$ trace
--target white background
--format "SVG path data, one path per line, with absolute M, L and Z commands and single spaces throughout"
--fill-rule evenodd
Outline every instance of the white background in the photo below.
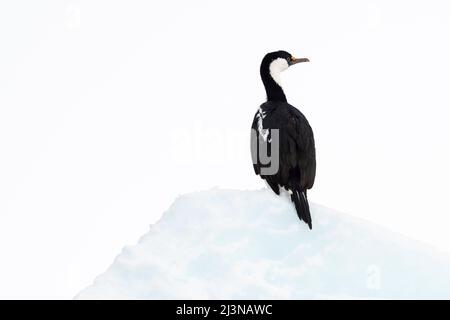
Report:
M 0 298 L 71 298 L 108 267 L 124 245 L 135 243 L 151 223 L 155 222 L 179 194 L 215 187 L 245 189 L 261 188 L 265 184 L 253 174 L 249 150 L 249 129 L 255 111 L 266 96 L 259 78 L 259 62 L 266 52 L 283 49 L 299 57 L 309 57 L 312 63 L 292 67 L 282 75 L 288 100 L 307 116 L 315 132 L 318 161 L 317 183 L 309 195 L 312 201 L 368 220 L 450 252 L 450 202 L 448 192 L 450 153 L 450 92 L 450 9 L 448 1 L 168 1 L 3 1 L 0 5 Z

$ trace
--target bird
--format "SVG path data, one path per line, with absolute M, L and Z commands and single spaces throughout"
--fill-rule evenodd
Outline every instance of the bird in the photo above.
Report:
M 299 219 L 305 222 L 312 230 L 312 221 L 307 196 L 307 190 L 313 188 L 316 172 L 316 151 L 313 131 L 306 117 L 296 108 L 288 103 L 281 82 L 280 73 L 298 63 L 310 62 L 308 58 L 296 58 L 286 51 L 281 50 L 265 54 L 260 66 L 260 75 L 265 88 L 267 99 L 256 111 L 251 127 L 252 131 L 251 139 L 252 153 L 252 160 L 255 173 L 261 177 L 273 191 L 277 195 L 287 192 L 295 207 Z M 267 157 L 271 157 L 269 164 L 264 158 L 262 150 L 266 150 Z M 276 170 L 268 170 L 272 164 L 278 165 Z M 273 157 L 277 155 L 278 159 Z

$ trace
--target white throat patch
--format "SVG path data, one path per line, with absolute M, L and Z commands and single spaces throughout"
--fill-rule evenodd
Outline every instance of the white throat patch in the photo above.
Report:
M 272 77 L 277 84 L 281 87 L 281 79 L 280 75 L 282 71 L 286 70 L 289 66 L 287 60 L 282 58 L 278 58 L 271 62 L 271 63 L 269 67 L 271 77 Z

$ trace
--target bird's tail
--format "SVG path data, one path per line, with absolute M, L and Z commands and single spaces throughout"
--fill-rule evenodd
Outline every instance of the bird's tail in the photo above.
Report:
M 293 202 L 295 206 L 299 219 L 303 221 L 308 224 L 309 228 L 312 229 L 312 224 L 309 206 L 307 198 L 306 191 L 303 191 L 293 190 L 291 195 L 291 199 Z

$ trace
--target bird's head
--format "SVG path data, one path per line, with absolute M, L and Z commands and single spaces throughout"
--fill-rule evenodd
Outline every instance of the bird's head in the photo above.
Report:
M 274 80 L 279 84 L 279 76 L 281 72 L 285 70 L 289 67 L 295 64 L 305 62 L 309 62 L 309 58 L 296 58 L 288 52 L 280 50 L 280 51 L 271 52 L 265 55 L 262 61 L 261 67 L 262 71 L 268 71 Z
M 269 64 L 270 65 L 277 65 L 281 66 L 285 69 L 292 65 L 303 62 L 309 62 L 309 58 L 296 58 L 292 55 L 285 51 L 281 50 L 279 51 L 271 52 L 265 55 L 263 62 L 265 62 Z

